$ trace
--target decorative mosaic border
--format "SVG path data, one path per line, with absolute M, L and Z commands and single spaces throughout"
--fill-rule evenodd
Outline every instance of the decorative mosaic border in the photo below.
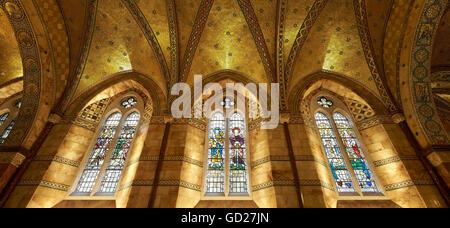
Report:
M 188 157 L 182 156 L 165 156 L 163 160 L 164 161 L 177 161 L 184 162 L 203 168 L 203 162 L 198 160 L 193 159 Z M 159 156 L 143 156 L 139 159 L 138 159 L 131 161 L 127 164 L 127 167 L 135 164 L 139 162 L 155 162 L 159 161 Z
M 70 187 L 69 185 L 61 184 L 43 180 L 21 180 L 18 184 L 17 186 L 36 186 L 48 188 L 56 190 L 61 191 L 67 192 L 68 191 Z
M 184 124 L 189 125 L 202 131 L 206 132 L 207 128 L 207 123 L 202 119 L 198 119 L 192 118 L 194 119 L 174 119 L 173 125 L 182 125 Z
M 418 185 L 435 185 L 434 181 L 430 179 L 419 179 L 415 180 L 409 180 L 401 182 L 388 185 L 384 186 L 386 192 L 387 191 L 392 191 L 401 189 L 411 187 Z
M 375 161 L 373 162 L 374 166 L 378 168 L 379 167 L 387 165 L 394 163 L 399 162 L 406 160 L 419 160 L 419 158 L 417 156 L 413 155 L 411 156 L 397 156 L 381 160 Z
M 119 187 L 118 191 L 122 191 L 127 189 L 131 187 L 150 187 L 157 186 L 176 187 L 181 187 L 196 191 L 201 192 L 201 186 L 183 181 L 177 180 L 160 180 L 158 185 L 155 185 L 153 179 L 150 179 L 146 180 L 135 180 L 129 183 L 123 185 Z
M 79 161 L 75 161 L 65 158 L 58 156 L 54 156 L 48 155 L 50 156 L 37 156 L 32 160 L 34 161 L 38 161 L 55 162 L 60 163 L 66 165 L 72 166 L 77 168 L 80 166 L 80 162 Z
M 374 55 L 374 50 L 372 41 L 369 29 L 367 16 L 366 5 L 365 0 L 354 0 L 354 6 L 357 25 L 359 34 L 361 41 L 362 46 L 364 51 L 367 63 L 370 70 L 375 83 L 380 94 L 383 102 L 390 112 L 394 113 L 399 111 L 392 100 L 384 81 L 378 69 L 376 61 Z
M 152 48 L 155 54 L 157 60 L 161 68 L 162 73 L 165 79 L 167 88 L 170 88 L 170 81 L 171 75 L 164 55 L 160 45 L 156 36 L 148 21 L 145 16 L 140 9 L 137 2 L 133 0 L 121 0 L 125 5 L 133 16 L 135 20 L 141 28 L 149 44 Z
M 278 82 L 280 85 L 280 96 L 281 110 L 284 111 L 288 110 L 287 100 L 288 94 L 288 81 L 285 80 L 284 70 L 285 70 L 284 66 L 285 32 L 285 26 L 287 6 L 287 0 L 279 0 L 278 3 L 277 16 L 278 14 L 277 21 L 278 26 L 277 29 L 277 38 L 276 36 L 277 47 L 276 66 L 278 74 Z
M 421 126 L 430 141 L 434 145 L 448 144 L 448 136 L 437 114 L 436 108 L 432 97 L 432 93 L 430 83 L 430 65 L 433 42 L 433 38 L 435 34 L 441 18 L 448 2 L 447 0 L 427 0 L 418 26 L 416 30 L 413 49 L 411 57 L 410 75 L 413 75 L 410 78 L 411 91 L 413 99 L 413 106 L 418 117 Z
M 189 39 L 184 58 L 180 78 L 180 82 L 186 82 L 193 60 L 196 51 L 200 41 L 201 35 L 205 27 L 209 14 L 215 0 L 202 0 L 201 4 L 197 12 L 197 15 L 193 26 L 192 32 Z
M 329 0 L 316 0 L 309 11 L 307 16 L 304 21 L 298 33 L 289 55 L 285 68 L 284 81 L 288 82 L 291 77 L 293 73 L 294 63 L 296 58 L 303 46 L 307 39 L 310 32 L 316 21 L 325 7 Z
M 5 143 L 6 146 L 20 145 L 26 137 L 32 128 L 33 123 L 38 112 L 41 88 L 41 71 L 42 63 L 39 54 L 39 46 L 38 41 L 34 33 L 33 28 L 29 19 L 20 0 L 0 0 L 0 5 L 3 11 L 8 18 L 11 25 L 14 30 L 15 36 L 17 40 L 23 65 L 23 78 L 24 82 L 23 89 L 22 107 L 19 112 L 15 126 Z
M 373 127 L 383 124 L 394 124 L 395 122 L 393 121 L 391 116 L 383 115 L 378 115 L 380 116 L 375 116 L 365 120 L 361 121 L 356 124 L 359 130 L 361 131 L 366 130 Z
M 250 0 L 237 0 L 249 27 L 256 45 L 262 61 L 266 72 L 267 76 L 269 82 L 276 82 L 277 80 L 275 76 L 273 63 L 271 59 L 265 39 L 256 15 L 252 6 Z
M 264 183 L 258 185 L 252 186 L 252 191 L 255 192 L 263 190 L 268 188 L 275 187 L 283 187 L 288 186 L 295 187 L 295 181 L 293 180 L 273 180 L 275 181 L 271 181 Z M 300 186 L 311 186 L 322 187 L 328 189 L 332 191 L 336 191 L 334 187 L 320 180 L 300 180 Z
M 179 48 L 178 37 L 177 14 L 174 0 L 166 0 L 166 4 L 168 21 L 169 25 L 170 41 L 171 47 L 170 45 L 171 59 L 171 77 L 170 84 L 171 86 L 177 82 L 179 74 Z
M 62 109 L 61 111 L 67 108 L 67 106 L 75 93 L 77 89 L 86 65 L 90 51 L 92 41 L 94 36 L 96 20 L 98 4 L 98 0 L 88 0 L 86 10 L 86 19 L 87 23 L 85 28 L 85 32 L 83 36 L 83 44 L 75 73 L 75 76 L 68 82 L 74 86 L 69 86 L 63 96 L 63 100 L 58 107 Z
M 97 128 L 98 124 L 98 122 L 92 122 L 79 117 L 76 117 L 71 123 L 77 126 L 81 127 L 90 131 L 95 132 Z
M 251 163 L 251 168 L 255 168 L 262 165 L 270 162 L 285 161 L 285 162 L 290 161 L 290 157 L 287 155 L 271 155 L 273 156 L 268 156 Z M 311 155 L 296 155 L 295 157 L 295 161 L 311 161 L 316 162 L 323 166 L 327 167 L 327 163 L 320 159 Z

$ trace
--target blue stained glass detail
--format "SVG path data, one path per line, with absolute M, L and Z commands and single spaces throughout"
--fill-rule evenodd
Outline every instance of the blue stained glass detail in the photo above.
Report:
M 330 168 L 338 190 L 338 192 L 356 192 L 352 184 L 352 179 L 350 173 L 347 168 L 346 164 L 340 151 L 339 145 L 336 137 L 333 130 L 332 125 L 328 117 L 322 113 L 317 113 L 315 116 L 315 120 L 318 127 L 323 146 L 324 146 L 325 152 L 329 162 Z
M 215 113 L 212 117 L 210 121 L 209 137 L 208 158 L 207 164 L 206 191 L 208 193 L 225 193 L 224 185 L 225 187 L 224 180 L 225 182 L 224 161 L 225 139 L 226 122 L 224 115 L 220 113 Z
M 11 132 L 14 126 L 16 119 L 15 117 L 10 123 L 6 129 L 4 131 L 0 137 L 0 144 L 3 144 Z
M 87 194 L 92 192 L 97 180 L 99 174 L 104 162 L 106 155 L 110 148 L 112 141 L 114 138 L 122 117 L 121 113 L 117 112 L 109 116 L 105 122 L 100 132 L 96 142 L 87 162 L 77 186 L 75 192 Z

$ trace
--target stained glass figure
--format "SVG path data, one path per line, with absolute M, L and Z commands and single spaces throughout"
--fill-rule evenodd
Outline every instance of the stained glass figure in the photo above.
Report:
M 332 174 L 336 184 L 338 192 L 355 192 L 355 190 L 352 183 L 352 179 L 350 173 L 347 168 L 346 164 L 340 151 L 338 142 L 336 137 L 331 123 L 329 119 L 325 114 L 321 113 L 317 113 L 315 116 L 315 120 L 318 127 L 322 142 L 325 149 L 326 155 L 328 159 Z
M 105 122 L 98 137 L 93 149 L 90 155 L 84 170 L 75 191 L 77 193 L 91 193 L 94 187 L 99 174 L 104 162 L 106 154 L 107 154 L 110 148 L 111 143 L 114 138 L 122 117 L 121 113 L 117 112 L 109 116 Z
M 131 97 L 127 99 L 122 102 L 121 104 L 123 107 L 128 109 L 135 106 L 137 104 L 137 100 L 133 97 Z
M 233 99 L 226 97 L 221 103 L 222 106 L 227 109 L 231 108 L 235 106 L 235 101 Z
M 206 193 L 224 193 L 225 179 L 224 164 L 225 136 L 226 127 L 226 123 L 224 115 L 220 113 L 215 113 L 212 117 L 210 121 L 209 130 L 209 139 L 207 172 L 206 183 Z
M 9 113 L 5 113 L 1 115 L 0 116 L 0 128 L 2 126 L 4 122 L 8 119 L 9 115 Z
M 322 97 L 318 100 L 318 104 L 323 107 L 325 108 L 329 108 L 333 106 L 333 103 L 330 99 L 329 101 L 326 97 Z
M 115 193 L 118 184 L 124 167 L 125 165 L 126 159 L 136 132 L 137 127 L 140 119 L 140 113 L 134 112 L 127 117 L 123 125 L 109 162 L 109 163 L 102 181 L 99 193 Z
M 246 145 L 245 141 L 246 133 L 245 120 L 243 116 L 238 113 L 234 113 L 229 120 L 229 146 L 230 168 L 229 181 L 230 193 L 248 193 L 247 177 L 246 150 Z
M 333 117 L 346 150 L 351 164 L 353 169 L 362 192 L 379 192 L 376 185 L 372 175 L 368 166 L 359 142 L 356 137 L 349 119 L 340 113 L 334 113 Z
M 11 132 L 15 123 L 16 119 L 14 118 L 10 123 L 6 129 L 5 129 L 0 138 L 0 144 L 3 144 L 4 142 Z

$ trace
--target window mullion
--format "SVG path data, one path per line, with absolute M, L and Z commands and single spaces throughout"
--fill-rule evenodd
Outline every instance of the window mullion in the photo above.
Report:
M 334 129 L 333 129 L 336 133 L 336 137 L 337 137 L 340 148 L 342 151 L 342 155 L 344 156 L 344 160 L 347 166 L 347 168 L 352 178 L 352 182 L 354 186 L 354 188 L 358 193 L 358 194 L 362 196 L 362 191 L 360 188 L 358 180 L 357 180 L 355 172 L 351 164 L 347 151 L 347 149 L 344 144 L 338 128 L 333 118 L 330 118 L 331 121 Z
M 93 188 L 93 191 L 91 192 L 91 196 L 93 196 L 98 193 L 100 187 L 105 173 L 108 166 L 110 162 L 111 156 L 116 145 L 116 144 L 121 132 L 121 130 L 126 119 L 126 115 L 123 115 L 121 120 L 120 123 L 117 128 L 113 139 L 107 150 L 108 151 L 105 155 L 105 158 L 97 178 L 96 183 Z
M 227 118 L 225 118 L 225 157 L 224 155 L 225 160 L 224 165 L 225 163 L 225 170 L 224 168 L 225 174 L 225 189 L 224 187 L 225 193 L 225 197 L 228 197 L 229 195 L 229 170 L 229 142 L 229 119 Z

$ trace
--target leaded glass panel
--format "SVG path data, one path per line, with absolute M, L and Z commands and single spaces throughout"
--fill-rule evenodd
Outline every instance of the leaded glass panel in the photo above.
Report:
M 0 138 L 0 144 L 3 144 L 4 142 L 11 132 L 15 123 L 16 119 L 15 117 L 10 123 L 6 129 L 5 129 Z
M 128 109 L 135 106 L 137 104 L 137 100 L 133 97 L 131 97 L 127 99 L 122 102 L 121 104 L 123 107 Z
M 336 184 L 338 192 L 355 192 L 355 190 L 352 183 L 352 179 L 350 173 L 347 168 L 346 164 L 340 151 L 339 145 L 336 137 L 331 123 L 328 117 L 322 113 L 317 113 L 315 116 L 315 120 L 318 127 L 322 142 L 325 149 L 326 155 L 328 159 L 332 174 Z
M 134 112 L 127 117 L 123 125 L 109 162 L 109 164 L 104 175 L 99 192 L 104 193 L 115 193 L 119 181 L 126 161 L 126 159 L 136 132 L 137 127 L 140 119 L 140 113 Z
M 113 139 L 115 135 L 120 122 L 122 115 L 118 112 L 109 116 L 105 122 L 98 137 L 96 142 L 87 162 L 75 191 L 77 193 L 91 193 L 94 187 L 99 174 L 105 159 L 105 157 L 109 150 Z
M 9 113 L 4 113 L 6 114 L 2 114 L 0 117 L 0 128 L 3 124 L 7 119 L 9 117 Z
M 224 159 L 225 141 L 226 123 L 224 115 L 220 113 L 215 113 L 210 120 L 209 131 L 208 161 L 207 167 L 206 188 L 206 193 L 225 193 L 224 186 L 225 184 Z
M 349 119 L 340 113 L 334 113 L 333 117 L 342 140 L 348 155 L 351 164 L 353 169 L 362 192 L 379 192 L 375 182 L 368 166 L 359 142 L 356 137 Z
M 237 113 L 234 113 L 229 120 L 229 142 L 230 172 L 229 181 L 230 193 L 248 193 L 247 176 L 246 149 L 246 145 L 245 141 L 246 131 L 245 120 L 243 116 Z

